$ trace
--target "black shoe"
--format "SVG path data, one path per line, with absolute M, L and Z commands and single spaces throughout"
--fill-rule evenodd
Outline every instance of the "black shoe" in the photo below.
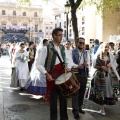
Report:
M 24 91 L 24 88 L 22 87 L 21 86 L 20 91 Z
M 81 118 L 80 117 L 79 114 L 74 114 L 74 118 L 77 119 Z
M 80 113 L 85 114 L 85 110 L 84 112 L 81 108 L 79 111 Z

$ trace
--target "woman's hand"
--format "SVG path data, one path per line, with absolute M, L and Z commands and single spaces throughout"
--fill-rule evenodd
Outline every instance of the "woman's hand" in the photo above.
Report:
M 104 66 L 102 66 L 102 69 L 105 71 L 103 72 L 108 72 L 108 68 Z
M 108 68 L 112 67 L 112 64 L 110 62 L 107 66 Z
M 28 56 L 32 59 L 34 59 L 34 56 L 32 55 Z

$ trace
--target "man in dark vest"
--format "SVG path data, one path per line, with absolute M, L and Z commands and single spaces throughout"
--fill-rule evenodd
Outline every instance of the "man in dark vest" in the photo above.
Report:
M 87 78 L 87 73 L 86 69 L 89 64 L 90 60 L 89 56 L 87 52 L 87 51 L 84 50 L 85 39 L 81 37 L 77 39 L 77 48 L 72 51 L 73 61 L 75 64 L 79 66 L 78 69 L 78 79 L 80 83 L 80 89 L 72 98 L 72 104 L 74 117 L 75 119 L 79 119 L 80 115 L 79 117 L 79 112 L 84 114 L 86 112 L 82 110 L 82 108 L 84 97 L 85 92 L 86 88 Z
M 63 64 L 61 63 L 64 62 L 65 64 L 65 59 L 66 53 L 65 55 L 65 50 L 64 46 L 60 44 L 62 40 L 63 32 L 64 31 L 60 28 L 55 28 L 52 32 L 53 41 L 51 41 L 48 45 L 43 48 L 40 54 L 40 58 L 39 62 L 37 66 L 39 71 L 46 75 L 47 83 L 47 90 L 49 94 L 50 92 L 50 120 L 57 120 L 57 99 L 59 96 L 60 108 L 60 120 L 68 120 L 67 109 L 67 98 L 61 94 L 60 90 L 59 90 L 55 84 L 55 79 L 63 73 Z M 58 53 L 60 58 L 61 58 L 62 62 L 60 61 L 56 53 L 56 52 Z

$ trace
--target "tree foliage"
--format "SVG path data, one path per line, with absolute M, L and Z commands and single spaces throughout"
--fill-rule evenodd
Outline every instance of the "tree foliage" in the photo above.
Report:
M 71 8 L 76 9 L 81 6 L 84 7 L 84 6 L 89 4 L 90 5 L 96 5 L 97 10 L 98 12 L 102 12 L 106 9 L 110 10 L 111 11 L 115 11 L 116 7 L 118 8 L 120 5 L 120 0 L 67 0 L 70 2 L 71 6 Z M 19 4 L 30 4 L 30 0 L 17 0 Z M 48 2 L 52 0 L 42 0 Z M 64 0 L 65 2 L 67 1 L 65 0 Z M 38 1 L 40 0 L 35 0 Z
M 101 12 L 102 13 L 106 10 L 108 10 L 112 12 L 115 12 L 116 9 L 120 8 L 120 0 L 83 0 L 81 6 L 83 7 L 87 5 L 95 5 L 97 10 L 97 12 Z

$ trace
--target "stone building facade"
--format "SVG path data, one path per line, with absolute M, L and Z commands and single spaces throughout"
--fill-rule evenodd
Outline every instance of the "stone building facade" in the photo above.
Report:
M 78 25 L 78 29 L 79 35 L 80 37 L 84 37 L 86 39 L 86 43 L 89 44 L 93 44 L 94 39 L 99 39 L 101 43 L 102 42 L 112 42 L 116 43 L 116 41 L 120 41 L 120 10 L 118 7 L 112 14 L 111 12 L 106 10 L 104 13 L 104 14 L 103 18 L 102 15 L 97 13 L 96 6 L 87 6 L 82 9 L 78 10 L 76 14 L 77 14 Z M 65 27 L 66 19 L 66 14 L 65 16 L 64 11 L 60 11 L 61 10 L 57 9 L 58 8 L 54 9 L 54 16 L 55 20 L 54 25 L 56 27 L 60 27 L 64 29 L 64 37 L 66 37 L 66 25 Z M 68 37 L 74 39 L 73 28 L 72 28 L 70 12 L 69 14 L 68 32 Z
M 44 18 L 43 19 L 43 26 L 44 38 L 49 39 L 47 40 L 52 40 L 52 32 L 55 27 L 54 28 L 54 24 L 52 20 L 53 19 L 48 18 L 50 17 L 46 17 Z
M 7 3 L 1 2 L 0 5 L 0 40 L 3 40 L 4 38 L 5 33 L 3 32 L 6 31 L 12 31 L 12 33 L 15 31 L 16 35 L 19 34 L 20 30 L 25 30 L 27 31 L 22 33 L 25 33 L 25 37 L 30 41 L 34 41 L 38 40 L 39 36 L 39 33 L 42 32 L 43 26 L 42 10 L 42 6 L 31 6 L 27 7 L 25 6 L 21 7 L 19 6 L 18 8 L 17 3 Z M 11 32 L 9 33 L 10 34 Z
M 119 40 L 120 42 L 120 8 L 119 9 L 118 7 L 114 13 L 109 12 L 111 11 L 106 11 L 104 14 L 105 17 L 103 19 L 103 26 L 102 37 L 103 41 L 108 41 L 117 42 Z M 116 36 L 115 39 L 113 36 Z M 114 39 L 111 38 L 113 37 Z

